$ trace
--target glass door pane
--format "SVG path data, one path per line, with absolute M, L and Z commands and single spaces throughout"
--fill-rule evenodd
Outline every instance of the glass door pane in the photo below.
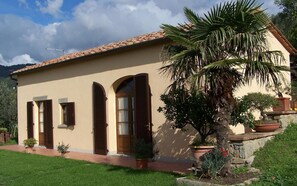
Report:
M 121 109 L 128 109 L 128 98 L 126 97 L 122 97 L 118 98 L 118 107 L 119 111 Z
M 119 123 L 118 126 L 118 131 L 119 129 L 118 134 L 121 135 L 129 135 L 129 127 L 128 123 Z

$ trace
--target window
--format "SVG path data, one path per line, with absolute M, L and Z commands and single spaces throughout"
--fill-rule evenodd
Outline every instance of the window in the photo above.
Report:
M 75 125 L 75 109 L 74 102 L 69 102 L 65 103 L 60 103 L 61 107 L 61 124 L 63 125 L 72 126 L 70 125 Z

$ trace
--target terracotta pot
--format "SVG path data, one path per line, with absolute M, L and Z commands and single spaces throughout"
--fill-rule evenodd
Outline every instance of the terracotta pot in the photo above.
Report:
M 193 155 L 196 160 L 196 162 L 199 162 L 201 157 L 202 156 L 206 153 L 212 150 L 213 148 L 214 150 L 214 146 L 191 146 L 191 148 Z
M 136 159 L 136 167 L 139 169 L 147 169 L 148 167 L 148 159 Z
M 260 125 L 256 125 L 254 129 L 255 129 L 256 132 L 272 132 L 276 130 L 280 127 L 280 124 L 278 123 L 263 123 Z
M 274 106 L 273 109 L 273 111 L 290 111 L 291 107 L 290 102 L 290 98 L 286 97 L 282 97 L 280 98 L 275 98 L 279 101 L 279 105 L 278 106 Z

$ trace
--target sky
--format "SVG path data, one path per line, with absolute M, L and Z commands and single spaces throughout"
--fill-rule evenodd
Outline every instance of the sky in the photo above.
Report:
M 0 0 L 0 65 L 8 66 L 18 64 L 37 63 L 61 56 L 61 55 L 91 48 L 117 41 L 124 40 L 136 36 L 160 30 L 160 25 L 165 23 L 175 25 L 186 22 L 183 12 L 183 7 L 188 7 L 195 11 L 199 16 L 203 16 L 210 8 L 217 4 L 228 0 Z M 274 4 L 274 0 L 258 0 L 270 15 L 282 11 Z

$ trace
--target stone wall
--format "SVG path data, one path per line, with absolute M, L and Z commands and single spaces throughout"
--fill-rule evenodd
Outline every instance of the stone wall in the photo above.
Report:
M 235 158 L 246 159 L 250 158 L 254 153 L 256 151 L 261 148 L 276 135 L 283 132 L 287 127 L 289 125 L 292 123 L 296 123 L 297 125 L 297 112 L 293 111 L 289 111 L 285 112 L 271 112 L 267 113 L 268 116 L 279 121 L 281 124 L 281 128 L 280 128 L 274 132 L 269 132 L 265 133 L 255 132 L 236 135 L 231 135 L 229 136 L 230 142 L 230 152 Z

